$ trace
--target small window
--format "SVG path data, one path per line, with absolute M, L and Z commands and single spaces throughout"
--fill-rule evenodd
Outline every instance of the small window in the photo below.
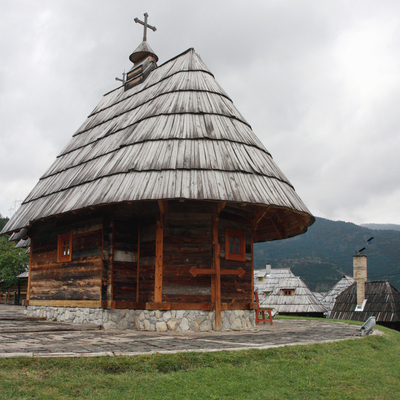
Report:
M 264 292 L 264 296 L 265 298 L 268 297 L 271 292 Z
M 72 257 L 72 232 L 62 234 L 58 236 L 58 244 L 57 261 L 60 262 L 66 262 L 71 261 Z
M 232 229 L 228 228 L 226 229 L 225 248 L 225 258 L 228 260 L 245 261 L 245 232 L 240 230 Z
M 263 282 L 264 278 L 262 277 L 257 277 L 257 282 Z
M 283 289 L 282 291 L 282 295 L 285 296 L 293 296 L 294 294 L 294 289 Z

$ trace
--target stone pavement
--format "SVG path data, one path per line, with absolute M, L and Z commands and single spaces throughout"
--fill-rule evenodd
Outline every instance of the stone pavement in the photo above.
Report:
M 195 351 L 199 352 L 208 351 L 255 349 L 263 349 L 288 345 L 319 343 L 323 343 L 360 337 L 359 327 L 327 320 L 310 321 L 300 320 L 275 320 L 273 326 L 260 324 L 255 328 L 249 331 L 234 331 L 198 333 L 190 332 L 153 332 L 126 330 L 100 330 L 96 325 L 64 323 L 31 319 L 24 316 L 24 307 L 0 304 L 0 358 L 21 357 L 85 357 L 131 355 Z

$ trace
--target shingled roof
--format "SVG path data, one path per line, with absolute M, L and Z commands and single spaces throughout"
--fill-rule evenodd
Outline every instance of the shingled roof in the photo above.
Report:
M 275 309 L 278 313 L 285 314 L 321 314 L 327 311 L 326 310 L 321 303 L 314 295 L 300 277 L 290 277 L 284 279 L 278 284 L 270 295 L 266 297 L 262 303 L 262 307 L 271 308 Z M 284 295 L 283 292 L 287 290 L 294 291 L 293 295 Z
M 334 287 L 321 299 L 321 302 L 327 310 L 328 312 L 328 319 L 330 314 L 330 313 L 335 303 L 337 296 L 341 293 L 354 282 L 354 281 L 353 277 L 344 275 L 340 281 L 336 283 Z
M 337 298 L 329 318 L 363 321 L 365 321 L 371 316 L 375 316 L 377 322 L 400 322 L 400 293 L 387 281 L 367 281 L 365 284 L 365 296 L 366 302 L 363 311 L 355 311 L 357 304 L 357 286 L 356 282 L 343 291 Z
M 254 134 L 249 124 L 234 106 L 231 100 L 193 49 L 190 49 L 152 70 L 143 82 L 129 88 L 122 86 L 106 94 L 59 155 L 53 164 L 43 176 L 5 227 L 2 233 L 10 233 L 28 227 L 37 220 L 91 207 L 115 203 L 156 200 L 183 199 L 222 201 L 277 207 L 283 210 L 288 221 L 282 233 L 283 237 L 293 236 L 303 232 L 314 222 L 314 218 L 303 203 L 288 180 L 274 162 L 271 155 Z M 257 229 L 263 230 L 262 220 Z
M 264 298 L 264 293 L 268 293 L 272 292 L 279 283 L 286 278 L 295 277 L 295 275 L 291 272 L 290 268 L 272 268 L 268 274 L 265 269 L 259 270 L 254 270 L 254 286 L 258 293 L 260 298 Z M 258 282 L 256 278 L 263 278 L 263 282 Z

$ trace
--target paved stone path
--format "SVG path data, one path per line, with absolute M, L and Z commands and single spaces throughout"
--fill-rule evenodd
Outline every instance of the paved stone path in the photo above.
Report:
M 316 343 L 321 343 L 360 337 L 359 327 L 325 320 L 312 321 L 292 320 L 275 320 L 273 326 L 260 324 L 255 328 L 249 331 L 235 332 L 236 331 L 198 333 L 180 332 L 166 333 L 154 332 L 110 330 L 99 330 L 96 326 L 46 321 L 26 318 L 23 313 L 23 306 L 0 305 L 0 358 L 17 357 L 84 357 L 129 355 L 184 352 L 189 351 L 211 351 L 253 349 L 263 349 L 288 345 Z

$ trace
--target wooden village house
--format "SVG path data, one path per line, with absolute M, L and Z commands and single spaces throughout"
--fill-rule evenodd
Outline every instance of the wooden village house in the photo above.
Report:
M 271 264 L 266 264 L 266 269 L 254 269 L 254 287 L 258 294 L 259 298 L 261 302 L 268 296 L 272 293 L 275 288 L 283 279 L 291 277 L 295 277 L 290 268 L 271 268 Z
M 329 318 L 362 321 L 366 322 L 369 317 L 373 316 L 378 324 L 394 329 L 400 330 L 400 292 L 387 281 L 367 281 L 367 257 L 363 254 L 357 254 L 353 256 L 354 282 L 338 295 Z
M 326 312 L 325 308 L 301 279 L 300 277 L 294 276 L 283 279 L 266 298 L 264 298 L 261 304 L 261 308 L 268 308 L 273 309 L 278 313 L 283 315 L 309 316 L 322 318 Z
M 105 95 L 46 172 L 2 231 L 24 240 L 30 239 L 30 265 L 27 292 L 27 314 L 78 322 L 92 322 L 107 328 L 124 328 L 158 330 L 200 330 L 243 329 L 254 325 L 253 243 L 291 237 L 305 232 L 315 220 L 292 186 L 231 100 L 193 49 L 189 49 L 161 65 L 157 65 L 158 58 L 146 41 L 147 17 L 145 13 L 144 30 L 144 40 L 129 57 L 133 65 L 120 86 Z
M 327 310 L 327 318 L 329 318 L 330 314 L 338 296 L 346 289 L 352 284 L 354 283 L 354 279 L 350 276 L 344 275 L 340 281 L 336 283 L 332 289 L 324 296 L 320 299 L 320 300 L 322 304 Z

